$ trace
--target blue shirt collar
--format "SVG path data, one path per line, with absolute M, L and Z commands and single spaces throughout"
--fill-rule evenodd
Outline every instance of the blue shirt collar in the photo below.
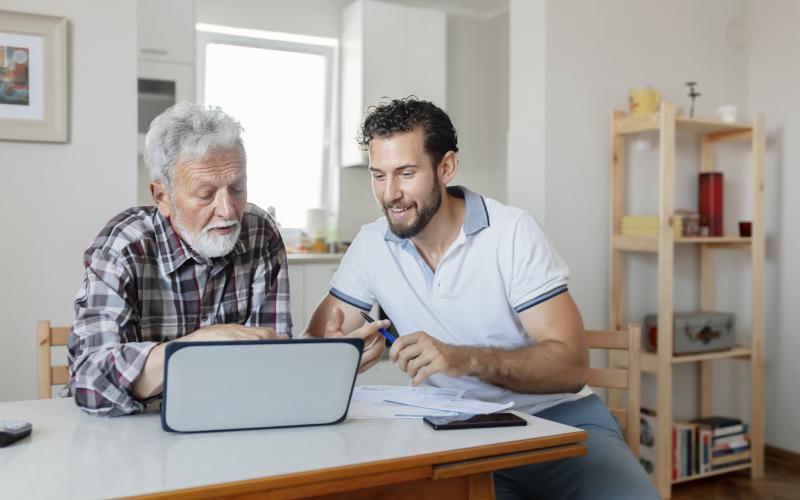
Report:
M 490 225 L 488 213 L 483 197 L 462 186 L 451 186 L 446 188 L 447 194 L 456 197 L 461 198 L 465 200 L 465 213 L 463 227 L 464 234 L 468 236 L 473 234 Z M 407 243 L 409 240 L 400 238 L 396 235 L 387 227 L 384 236 L 385 240 L 401 244 Z

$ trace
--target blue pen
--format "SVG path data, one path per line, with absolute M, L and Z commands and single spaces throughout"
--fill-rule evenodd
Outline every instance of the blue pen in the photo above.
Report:
M 392 336 L 385 328 L 379 327 L 379 331 L 388 341 L 391 344 L 396 340 L 394 336 Z M 360 310 L 360 312 L 364 319 L 370 323 L 376 322 L 366 313 Z

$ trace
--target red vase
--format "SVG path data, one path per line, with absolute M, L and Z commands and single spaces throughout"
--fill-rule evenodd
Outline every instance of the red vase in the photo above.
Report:
M 723 174 L 720 172 L 704 172 L 699 174 L 699 208 L 701 233 L 704 227 L 708 227 L 708 236 L 723 236 Z

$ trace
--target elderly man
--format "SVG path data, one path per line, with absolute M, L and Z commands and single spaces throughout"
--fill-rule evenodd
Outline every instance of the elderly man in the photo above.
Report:
M 240 134 L 242 126 L 218 108 L 205 108 L 197 104 L 179 103 L 152 121 L 146 140 L 145 159 L 150 173 L 152 194 L 156 207 L 134 207 L 119 214 L 104 227 L 84 255 L 85 275 L 75 300 L 75 319 L 68 343 L 70 380 L 65 392 L 74 395 L 77 404 L 91 414 L 114 416 L 140 412 L 146 403 L 162 391 L 165 343 L 185 341 L 252 340 L 291 335 L 291 324 L 286 252 L 274 221 L 262 210 L 246 202 L 246 158 Z

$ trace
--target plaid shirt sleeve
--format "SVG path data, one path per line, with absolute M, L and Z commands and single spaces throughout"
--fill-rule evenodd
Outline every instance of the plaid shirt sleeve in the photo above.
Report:
M 74 395 L 76 404 L 88 413 L 104 416 L 115 416 L 141 412 L 145 406 L 131 396 L 133 383 L 141 372 L 149 352 L 157 344 L 153 342 L 140 342 L 138 313 L 132 304 L 136 301 L 135 283 L 131 271 L 124 258 L 105 250 L 96 249 L 86 254 L 84 282 L 75 299 L 75 319 L 68 343 L 70 374 L 70 392 Z
M 245 324 L 249 326 L 274 328 L 279 335 L 292 336 L 292 323 L 290 303 L 290 295 L 287 254 L 279 232 L 270 218 L 268 230 L 261 235 L 265 239 L 263 247 L 266 251 L 261 254 L 256 270 L 252 286 L 252 298 L 250 314 Z

